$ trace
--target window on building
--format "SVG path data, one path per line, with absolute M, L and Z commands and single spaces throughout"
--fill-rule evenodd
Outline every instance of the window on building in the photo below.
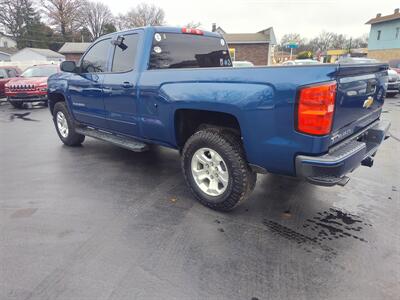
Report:
M 6 41 L 4 41 L 3 46 L 4 44 L 4 48 L 8 48 L 8 42 Z
M 81 63 L 81 69 L 83 73 L 99 73 L 107 71 L 107 64 L 109 47 L 111 46 L 110 39 L 106 39 L 100 41 L 91 48 L 87 53 L 83 59 Z
M 380 40 L 381 36 L 381 30 L 378 30 L 377 35 L 377 40 Z
M 400 27 L 397 27 L 396 30 L 396 34 L 395 38 L 398 39 L 399 39 L 400 35 Z
M 133 34 L 124 36 L 123 45 L 119 46 L 115 46 L 115 50 L 113 60 L 112 68 L 112 72 L 127 72 L 133 69 L 134 63 L 136 56 L 138 40 L 138 34 Z

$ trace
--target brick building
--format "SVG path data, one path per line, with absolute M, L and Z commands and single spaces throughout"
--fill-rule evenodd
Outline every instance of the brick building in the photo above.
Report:
M 393 14 L 383 16 L 380 13 L 366 23 L 367 24 L 371 25 L 368 43 L 368 57 L 378 59 L 382 61 L 388 61 L 394 59 L 400 59 L 400 9 L 395 9 Z
M 266 29 L 255 33 L 227 33 L 220 27 L 216 28 L 216 24 L 213 24 L 212 31 L 221 33 L 228 44 L 231 52 L 232 59 L 238 61 L 249 61 L 256 65 L 267 65 L 271 64 L 273 53 L 273 46 L 276 45 L 276 40 L 274 32 L 272 27 Z
M 60 49 L 58 52 L 64 55 L 66 59 L 66 60 L 78 62 L 81 57 L 87 49 L 91 44 L 92 43 L 82 43 L 70 42 L 66 42 Z

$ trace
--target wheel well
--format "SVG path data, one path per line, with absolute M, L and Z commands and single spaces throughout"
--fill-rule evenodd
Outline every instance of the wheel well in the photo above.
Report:
M 65 99 L 63 95 L 59 93 L 50 93 L 48 96 L 48 103 L 51 113 L 53 113 L 53 110 L 56 103 L 61 101 L 65 101 Z
M 188 138 L 201 128 L 214 127 L 220 127 L 229 129 L 236 133 L 236 134 L 241 135 L 240 125 L 235 116 L 227 113 L 217 112 L 212 111 L 198 110 L 182 109 L 175 112 L 175 130 L 178 148 L 182 148 L 183 147 Z

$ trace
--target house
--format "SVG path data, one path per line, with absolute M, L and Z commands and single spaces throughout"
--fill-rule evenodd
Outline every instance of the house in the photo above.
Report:
M 11 61 L 64 61 L 65 59 L 64 55 L 58 53 L 49 49 L 33 48 L 25 48 L 21 50 L 12 55 L 11 56 Z
M 393 14 L 384 16 L 380 13 L 376 15 L 376 17 L 370 20 L 366 24 L 372 25 L 371 26 L 368 43 L 368 57 L 378 59 L 384 61 L 388 61 L 392 59 L 400 59 L 400 9 L 395 9 Z
M 5 35 L 6 34 L 0 32 L 0 47 L 5 48 L 15 48 L 17 47 L 17 43 L 16 42 L 11 36 Z
M 0 62 L 3 61 L 11 61 L 11 55 L 17 52 L 18 50 L 15 48 L 10 48 L 0 47 Z
M 66 60 L 78 62 L 81 57 L 91 44 L 92 43 L 84 43 L 66 42 L 60 49 L 58 52 L 64 55 L 65 55 Z
M 255 33 L 227 33 L 220 27 L 217 28 L 215 23 L 211 31 L 220 33 L 224 38 L 229 46 L 232 59 L 238 61 L 249 61 L 256 65 L 268 65 L 272 63 L 273 50 L 273 46 L 276 45 L 276 40 L 273 28 L 271 27 L 268 28 Z

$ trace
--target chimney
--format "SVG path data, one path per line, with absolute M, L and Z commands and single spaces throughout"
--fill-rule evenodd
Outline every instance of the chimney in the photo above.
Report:
M 382 15 L 383 14 L 379 13 L 376 15 L 376 18 L 380 18 Z
M 394 14 L 399 14 L 400 11 L 399 8 L 397 8 L 394 10 Z
M 216 23 L 212 23 L 212 32 L 216 32 Z

